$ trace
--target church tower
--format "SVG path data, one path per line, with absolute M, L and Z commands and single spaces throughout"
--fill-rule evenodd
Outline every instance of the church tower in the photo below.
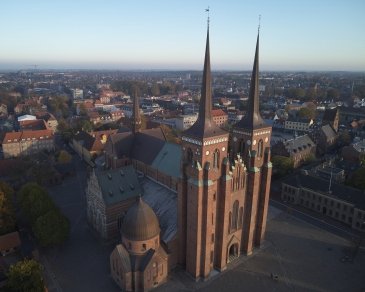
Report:
M 182 133 L 182 177 L 178 193 L 178 227 L 179 245 L 179 262 L 186 267 L 186 271 L 195 278 L 207 278 L 214 267 L 215 255 L 217 251 L 217 229 L 219 214 L 218 198 L 224 163 L 228 147 L 228 133 L 217 126 L 212 117 L 212 99 L 209 36 L 209 27 L 208 27 L 206 43 L 205 58 L 198 118 L 194 125 Z
M 139 104 L 139 100 L 137 94 L 137 90 L 135 90 L 134 93 L 133 109 L 132 120 L 132 131 L 134 134 L 140 131 L 141 129 L 141 118 Z
M 271 176 L 270 147 L 271 127 L 265 123 L 260 114 L 259 109 L 259 34 L 258 32 L 256 47 L 255 56 L 251 80 L 248 104 L 248 107 L 245 115 L 238 123 L 234 125 L 230 138 L 230 152 L 231 158 L 242 157 L 247 167 L 248 174 L 246 200 L 245 204 L 242 243 L 241 251 L 247 254 L 251 254 L 254 246 L 260 246 L 265 232 L 268 204 L 270 188 Z

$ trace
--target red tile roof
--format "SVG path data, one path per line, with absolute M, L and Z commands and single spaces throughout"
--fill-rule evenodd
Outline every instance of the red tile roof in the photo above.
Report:
M 4 251 L 17 247 L 21 245 L 20 236 L 19 238 L 19 234 L 17 231 L 15 232 L 10 233 L 0 236 L 0 251 Z
M 212 115 L 213 117 L 218 116 L 225 116 L 228 114 L 226 113 L 221 109 L 215 109 L 213 110 L 212 111 Z
M 33 139 L 33 138 L 38 140 L 43 139 L 53 139 L 53 131 L 51 130 L 37 130 L 33 131 L 27 130 L 23 130 L 25 131 L 17 132 L 7 132 L 3 140 L 3 144 L 18 142 L 22 140 L 23 139 Z

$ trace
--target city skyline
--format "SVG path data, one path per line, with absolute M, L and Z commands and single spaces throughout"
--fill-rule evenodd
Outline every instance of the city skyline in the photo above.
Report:
M 190 1 L 175 3 L 161 0 L 152 2 L 142 1 L 130 3 L 111 1 L 103 5 L 98 1 L 61 1 L 57 2 L 39 1 L 28 2 L 19 0 L 2 3 L 3 13 L 0 23 L 0 34 L 2 38 L 2 44 L 0 48 L 0 70 L 14 70 L 35 68 L 44 69 L 169 70 L 201 70 L 207 16 L 203 9 L 210 7 L 211 62 L 213 70 L 251 70 L 259 18 L 261 14 L 260 50 L 261 70 L 348 71 L 365 71 L 365 40 L 362 36 L 361 28 L 365 27 L 365 21 L 361 14 L 365 7 L 363 1 L 337 1 L 335 5 L 328 1 L 317 2 L 311 1 L 296 3 L 281 1 L 275 4 L 264 0 L 260 4 L 235 1 L 221 3 L 215 1 L 197 3 Z

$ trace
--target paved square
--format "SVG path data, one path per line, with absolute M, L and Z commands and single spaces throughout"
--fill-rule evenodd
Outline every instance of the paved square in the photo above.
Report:
M 207 281 L 195 283 L 181 270 L 172 273 L 168 282 L 154 291 L 285 291 L 365 291 L 365 250 L 360 248 L 356 254 L 352 262 L 342 261 L 347 255 L 350 259 L 354 254 L 356 248 L 353 243 L 297 219 L 274 208 L 270 208 L 265 245 L 251 257 L 242 257 L 232 264 L 230 268 L 223 272 L 217 274 Z M 47 278 L 49 285 L 49 291 L 86 291 L 90 292 L 111 291 L 119 291 L 110 276 L 109 265 L 109 256 L 115 244 L 108 244 L 101 242 L 88 226 L 86 220 L 84 187 L 86 182 L 85 170 L 79 168 L 76 177 L 67 179 L 63 184 L 50 189 L 51 194 L 56 203 L 70 220 L 71 224 L 71 234 L 69 239 L 62 247 L 56 248 L 43 252 L 42 260 L 47 269 Z M 271 277 L 271 273 L 278 275 L 276 280 Z

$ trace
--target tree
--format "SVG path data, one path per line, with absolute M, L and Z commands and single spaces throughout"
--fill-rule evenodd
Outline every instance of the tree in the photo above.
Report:
M 22 197 L 21 206 L 23 212 L 28 219 L 32 224 L 41 216 L 51 210 L 55 208 L 53 202 L 45 190 L 37 187 L 29 191 L 27 195 Z
M 340 95 L 340 94 L 339 90 L 332 88 L 331 88 L 327 90 L 327 98 L 329 99 L 333 99 L 338 100 L 338 99 Z
M 6 286 L 7 290 L 5 291 L 34 292 L 45 292 L 45 285 L 42 274 L 43 267 L 39 263 L 33 259 L 26 259 L 15 264 L 10 266 L 9 272 L 7 273 L 8 281 Z
M 60 213 L 56 208 L 39 217 L 36 221 L 33 227 L 34 234 L 39 242 L 42 246 L 46 246 L 57 245 L 62 243 L 68 238 L 69 234 L 69 222 L 65 216 Z
M 63 150 L 61 150 L 57 158 L 58 163 L 65 164 L 70 163 L 72 159 L 72 157 L 67 151 Z
M 165 125 L 162 124 L 160 127 L 165 136 L 167 141 L 171 143 L 178 144 L 182 143 L 178 136 L 178 134 L 175 130 L 170 128 L 169 126 Z
M 341 132 L 339 136 L 338 141 L 339 146 L 348 146 L 351 142 L 351 136 L 348 130 L 345 130 Z
M 2 181 L 0 181 L 0 235 L 8 233 L 14 231 L 16 224 L 16 220 L 14 208 L 12 202 L 14 191 L 9 185 Z
M 365 190 L 365 167 L 361 167 L 353 173 L 351 177 L 347 180 L 346 184 L 362 190 Z
M 298 115 L 301 119 L 302 118 L 314 119 L 315 117 L 315 110 L 313 110 L 307 107 L 303 107 L 298 111 Z
M 276 155 L 278 156 L 273 156 L 271 160 L 273 165 L 273 172 L 279 177 L 283 176 L 287 174 L 291 171 L 293 170 L 293 166 L 294 164 L 293 159 L 288 157 L 282 156 Z

